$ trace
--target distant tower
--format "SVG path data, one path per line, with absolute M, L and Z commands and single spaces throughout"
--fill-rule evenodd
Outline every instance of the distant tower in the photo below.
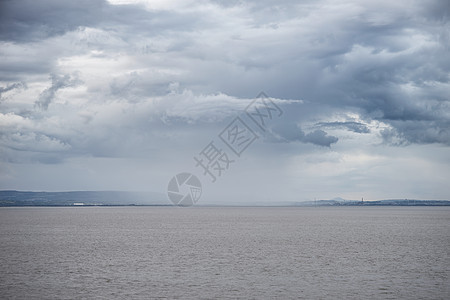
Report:
M 363 205 L 364 201 L 363 196 L 362 198 L 362 201 L 361 201 Z

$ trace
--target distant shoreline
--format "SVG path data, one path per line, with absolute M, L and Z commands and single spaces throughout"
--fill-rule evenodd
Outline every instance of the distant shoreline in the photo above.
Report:
M 8 190 L 0 191 L 0 207 L 98 207 L 102 206 L 106 207 L 143 206 L 173 206 L 164 194 L 151 192 L 98 191 L 82 191 L 60 192 L 36 192 Z M 358 207 L 381 206 L 406 206 L 410 207 L 421 206 L 450 206 L 450 200 L 428 200 L 406 199 L 393 199 L 365 201 L 346 200 L 339 198 L 329 200 L 324 200 L 297 202 L 288 202 L 284 201 L 276 202 L 257 202 L 253 203 L 243 202 L 242 204 L 234 202 L 229 204 L 225 203 L 211 204 L 204 204 L 200 203 L 195 206 L 199 207 L 323 207 L 331 207 L 354 206 Z

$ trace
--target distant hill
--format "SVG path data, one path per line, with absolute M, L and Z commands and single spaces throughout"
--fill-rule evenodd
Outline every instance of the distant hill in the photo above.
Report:
M 4 190 L 0 192 L 0 207 L 11 206 L 71 206 L 86 205 L 86 206 L 97 205 L 172 205 L 165 194 L 150 192 L 101 191 L 81 191 L 59 192 L 38 192 L 7 190 Z M 338 197 L 330 200 L 322 200 L 302 202 L 295 202 L 281 201 L 268 203 L 262 202 L 253 203 L 251 202 L 238 202 L 238 201 L 222 203 L 218 203 L 212 206 L 450 206 L 450 201 L 444 200 L 423 200 L 397 199 L 370 201 L 364 201 L 346 200 Z M 198 203 L 199 206 L 211 206 L 210 204 L 204 203 Z
M 171 204 L 165 195 L 159 193 L 147 192 L 104 191 L 82 191 L 60 192 L 34 192 L 24 191 L 4 190 L 0 192 L 0 206 L 60 206 L 83 205 L 169 205 Z
M 340 198 L 335 198 L 331 200 L 323 200 L 300 202 L 296 202 L 295 206 L 450 206 L 450 201 L 446 200 L 426 200 L 404 199 L 391 199 L 385 200 L 363 201 L 347 200 Z

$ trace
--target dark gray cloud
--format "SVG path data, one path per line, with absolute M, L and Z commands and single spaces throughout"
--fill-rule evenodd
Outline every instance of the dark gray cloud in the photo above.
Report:
M 382 136 L 386 142 L 395 145 L 405 145 L 413 143 L 422 144 L 429 144 L 433 143 L 442 144 L 449 144 L 450 136 L 450 121 L 443 122 L 416 120 L 411 120 L 405 121 L 394 121 L 395 126 L 391 129 L 386 129 L 381 132 Z
M 50 79 L 51 77 L 51 86 L 40 93 L 39 98 L 35 103 L 40 109 L 47 110 L 49 105 L 53 100 L 57 91 L 62 88 L 73 87 L 78 85 L 82 83 L 77 77 L 76 73 L 72 75 L 67 74 L 63 75 L 51 74 Z
M 53 0 L 42 0 L 38 1 L 28 0 L 5 0 L 0 3 L 0 40 L 17 42 L 21 43 L 38 42 L 44 39 L 63 35 L 68 32 L 87 27 L 96 27 L 111 31 L 123 30 L 123 40 L 128 40 L 128 33 L 134 36 L 159 35 L 165 32 L 182 31 L 187 31 L 195 29 L 199 13 L 168 11 L 153 12 L 145 10 L 143 6 L 131 4 L 123 5 L 111 5 L 108 1 L 100 0 L 63 1 Z
M 2 99 L 2 94 L 15 89 L 19 89 L 26 88 L 26 85 L 23 83 L 19 82 L 17 83 L 13 83 L 8 85 L 4 87 L 1 87 L 0 85 L 0 102 Z
M 306 143 L 310 143 L 316 145 L 325 147 L 329 147 L 338 141 L 337 137 L 328 135 L 328 133 L 322 130 L 318 129 L 308 133 L 305 133 L 296 123 L 292 123 L 288 122 L 281 122 L 271 128 L 270 135 L 266 137 L 268 141 L 279 142 L 294 142 L 296 141 Z
M 102 18 L 102 8 L 108 5 L 106 1 L 102 0 L 61 1 L 55 0 L 43 0 L 39 1 L 25 0 L 5 0 L 0 3 L 0 40 L 19 42 L 35 42 L 46 38 L 63 34 L 76 29 L 80 26 L 95 26 Z
M 338 138 L 333 136 L 329 136 L 325 131 L 321 130 L 314 130 L 314 131 L 307 134 L 305 136 L 304 140 L 307 142 L 322 146 L 330 147 L 330 145 L 337 142 Z
M 370 129 L 366 126 L 368 125 L 358 122 L 352 122 L 348 121 L 350 122 L 320 122 L 315 125 L 317 126 L 327 128 L 342 128 L 358 133 L 370 133 Z

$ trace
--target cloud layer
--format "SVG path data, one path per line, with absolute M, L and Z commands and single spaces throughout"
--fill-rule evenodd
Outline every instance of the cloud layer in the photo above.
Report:
M 115 185 L 88 183 L 72 169 L 91 159 L 99 176 L 109 176 L 103 161 L 107 159 L 122 169 L 123 160 L 145 159 L 150 176 L 160 186 L 174 170 L 184 165 L 189 166 L 193 155 L 212 139 L 262 91 L 271 96 L 284 112 L 247 158 L 253 162 L 248 168 L 260 174 L 257 161 L 278 161 L 268 169 L 286 180 L 276 190 L 289 190 L 284 197 L 293 198 L 302 193 L 308 199 L 321 190 L 298 191 L 294 178 L 300 179 L 299 170 L 288 167 L 296 165 L 305 172 L 313 172 L 305 164 L 325 166 L 318 157 L 335 157 L 329 165 L 332 170 L 350 165 L 364 157 L 361 168 L 369 167 L 375 161 L 383 166 L 400 149 L 418 162 L 417 173 L 425 166 L 435 173 L 428 181 L 437 192 L 412 192 L 409 185 L 381 193 L 378 187 L 386 185 L 384 171 L 363 173 L 353 178 L 351 168 L 330 178 L 325 174 L 310 187 L 329 179 L 329 196 L 349 196 L 365 192 L 374 197 L 388 197 L 397 195 L 447 198 L 450 191 L 440 183 L 448 174 L 449 156 L 440 150 L 450 147 L 450 4 L 446 1 L 409 2 L 375 1 L 150 1 L 21 1 L 1 1 L 0 8 L 0 155 L 2 167 L 1 188 L 40 189 L 66 189 L 67 185 L 55 184 L 51 177 L 66 172 L 74 183 L 72 188 L 111 189 Z M 118 189 L 153 189 L 135 177 L 145 171 L 127 171 L 129 177 Z M 54 171 L 45 182 L 22 173 L 47 172 L 50 164 Z M 429 158 L 429 153 L 437 153 L 441 167 Z M 416 176 L 409 174 L 410 182 L 416 182 Z M 250 187 L 239 187 L 241 192 Z

